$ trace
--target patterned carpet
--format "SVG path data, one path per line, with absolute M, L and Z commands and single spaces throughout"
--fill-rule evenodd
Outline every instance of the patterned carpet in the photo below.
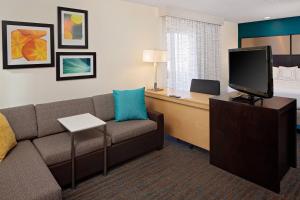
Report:
M 221 170 L 209 164 L 209 157 L 208 153 L 198 149 L 191 150 L 187 145 L 181 144 L 173 140 L 167 139 L 165 148 L 161 151 L 156 151 L 134 160 L 114 169 L 110 170 L 107 178 L 100 175 L 79 184 L 75 190 L 68 189 L 63 192 L 64 199 L 71 200 L 90 200 L 94 199 L 117 200 L 197 200 L 265 200 L 293 200 L 300 199 L 300 168 L 296 169 L 291 169 L 284 179 L 281 184 L 281 196 L 252 183 Z M 298 134 L 298 166 L 300 166 L 300 134 Z

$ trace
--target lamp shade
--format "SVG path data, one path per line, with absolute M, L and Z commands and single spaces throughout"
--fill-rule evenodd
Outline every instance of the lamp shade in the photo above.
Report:
M 143 53 L 143 62 L 158 63 L 163 62 L 167 62 L 167 53 L 166 51 L 158 50 L 144 50 Z

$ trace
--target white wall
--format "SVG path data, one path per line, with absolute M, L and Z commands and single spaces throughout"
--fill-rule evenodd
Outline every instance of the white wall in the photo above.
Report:
M 154 74 L 153 68 L 151 64 L 146 64 L 142 62 L 142 51 L 145 49 L 152 49 L 161 48 L 163 42 L 162 21 L 157 8 L 142 5 L 120 0 L 50 0 L 46 1 L 36 0 L 29 0 L 25 1 L 15 0 L 4 0 L 1 5 L 0 10 L 0 20 L 9 20 L 44 23 L 50 23 L 55 25 L 55 43 L 56 51 L 93 51 L 97 52 L 97 79 L 76 80 L 57 82 L 55 67 L 49 68 L 24 69 L 12 70 L 2 70 L 2 49 L 0 49 L 0 108 L 20 105 L 41 103 L 76 98 L 85 97 L 110 92 L 114 89 L 124 89 L 140 87 L 152 87 Z M 61 50 L 57 49 L 57 6 L 61 6 L 89 10 L 89 50 Z M 228 49 L 238 47 L 238 29 L 236 23 L 226 22 L 222 26 L 221 36 L 222 40 L 222 90 L 225 90 L 228 80 Z M 159 75 L 159 80 L 160 86 L 164 85 L 162 80 L 163 75 Z M 166 66 L 162 63 L 160 71 Z M 0 38 L 0 46 L 2 46 L 2 41 Z
M 159 11 L 159 15 L 162 16 L 170 16 L 192 20 L 198 21 L 215 24 L 222 25 L 224 24 L 224 18 L 210 15 L 198 12 L 191 10 L 181 9 L 173 7 L 169 7 L 167 8 L 160 8 Z
M 229 74 L 229 65 L 228 54 L 228 50 L 234 48 L 238 48 L 238 23 L 228 22 L 226 20 L 221 28 L 221 56 L 222 62 L 221 60 L 222 65 L 221 82 L 221 90 L 222 92 L 226 92 L 228 86 Z
M 2 50 L 0 50 L 0 108 L 33 103 L 39 103 L 90 96 L 102 93 L 106 93 L 110 92 L 114 89 L 123 89 L 147 86 L 152 85 L 153 67 L 148 64 L 144 64 L 141 59 L 143 49 L 159 48 L 161 35 L 161 20 L 158 14 L 158 9 L 150 7 L 119 0 L 44 0 L 2 0 L 0 10 L 0 20 L 9 20 L 55 24 L 55 45 L 57 48 L 57 6 L 61 6 L 89 10 L 89 50 L 68 50 L 71 51 L 93 51 L 97 52 L 97 79 L 75 80 L 70 81 L 56 82 L 55 68 L 24 69 L 12 70 L 2 70 Z M 0 40 L 0 46 L 2 46 L 2 40 Z M 66 50 L 56 50 L 59 51 L 68 51 Z

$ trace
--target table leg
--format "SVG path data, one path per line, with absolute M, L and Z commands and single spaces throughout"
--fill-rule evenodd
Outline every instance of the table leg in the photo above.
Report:
M 107 174 L 107 125 L 104 125 L 104 168 L 103 173 L 104 171 L 104 176 L 108 175 Z
M 71 133 L 71 153 L 72 169 L 72 189 L 75 189 L 75 148 L 74 139 L 74 135 L 75 134 Z

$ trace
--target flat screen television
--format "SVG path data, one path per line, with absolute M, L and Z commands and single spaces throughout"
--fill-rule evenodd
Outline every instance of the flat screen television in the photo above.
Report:
M 273 97 L 273 76 L 272 71 L 273 63 L 272 54 L 272 50 L 270 46 L 265 46 L 263 47 L 259 47 L 243 48 L 233 49 L 229 50 L 229 86 L 232 88 L 244 93 L 248 94 L 248 97 L 252 99 L 255 97 L 265 98 L 269 98 Z

